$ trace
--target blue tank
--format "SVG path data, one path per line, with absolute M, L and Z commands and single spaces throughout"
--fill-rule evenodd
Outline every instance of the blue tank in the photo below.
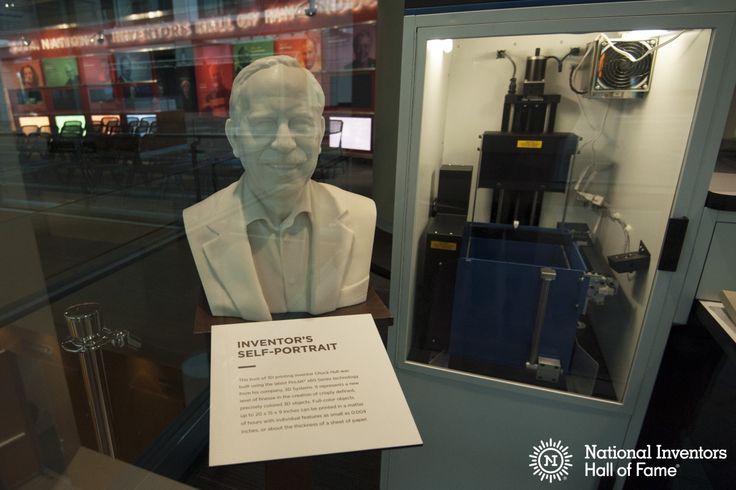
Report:
M 542 269 L 554 270 L 554 279 L 550 280 L 538 355 L 558 359 L 564 372 L 569 372 L 577 328 L 577 322 L 584 310 L 589 280 L 581 253 L 567 230 L 487 224 L 469 223 L 466 227 L 457 272 L 449 350 L 450 360 L 501 365 L 524 368 L 532 348 L 532 338 L 542 290 Z

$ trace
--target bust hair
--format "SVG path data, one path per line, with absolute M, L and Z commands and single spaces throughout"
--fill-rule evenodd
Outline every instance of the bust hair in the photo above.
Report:
M 324 108 L 325 100 L 324 93 L 319 83 L 310 71 L 301 66 L 297 60 L 290 56 L 278 55 L 258 59 L 240 71 L 233 82 L 230 100 L 230 118 L 237 124 L 239 114 L 247 109 L 243 92 L 246 88 L 248 79 L 258 72 L 279 65 L 303 70 L 307 78 L 307 83 L 309 88 L 313 94 L 314 105 L 313 109 L 321 115 Z

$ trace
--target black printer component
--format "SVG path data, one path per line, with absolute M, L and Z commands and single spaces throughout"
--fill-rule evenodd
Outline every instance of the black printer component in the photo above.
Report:
M 412 346 L 421 350 L 440 352 L 448 348 L 458 258 L 469 207 L 473 167 L 468 165 L 442 165 L 439 172 L 438 190 L 437 197 L 433 203 L 432 215 L 425 231 L 425 246 L 420 258 L 422 267 L 416 301 L 415 330 Z
M 554 131 L 554 127 L 556 115 L 556 109 L 561 99 L 561 95 L 546 95 L 544 92 L 547 60 L 551 57 L 542 56 L 538 47 L 534 55 L 527 58 L 525 75 L 520 94 L 510 91 L 505 97 L 503 110 L 501 130 L 505 132 L 540 133 L 549 133 Z
M 426 229 L 422 279 L 416 303 L 416 312 L 415 325 L 420 326 L 415 333 L 414 346 L 432 351 L 441 351 L 447 349 L 449 341 L 451 319 L 452 315 L 457 267 L 467 215 L 439 214 L 430 220 Z
M 558 72 L 561 68 L 562 60 L 552 56 L 543 55 L 538 47 L 532 56 L 527 57 L 524 77 L 520 93 L 516 93 L 514 76 L 505 97 L 500 132 L 489 131 L 480 136 L 482 140 L 479 162 L 479 187 L 494 188 L 490 212 L 491 222 L 534 226 L 538 224 L 545 191 L 565 192 L 571 156 L 577 151 L 577 137 L 572 133 L 554 133 L 557 106 L 562 98 L 559 94 L 544 94 L 547 61 L 551 59 L 557 60 Z M 504 50 L 499 50 L 496 57 L 508 59 Z
M 540 48 L 537 48 L 534 55 L 526 58 L 525 78 L 523 84 L 523 95 L 543 95 L 544 91 L 545 76 L 546 70 L 547 57 L 540 55 Z
M 528 134 L 487 131 L 483 133 L 478 186 L 484 188 L 501 188 L 505 190 L 546 191 L 562 192 L 566 189 L 570 162 L 577 149 L 578 136 L 571 133 Z
M 650 263 L 650 253 L 642 241 L 640 241 L 639 250 L 635 252 L 631 252 L 607 256 L 610 267 L 615 271 L 619 273 L 627 273 L 645 270 L 648 270 Z
M 529 96 L 514 94 L 506 94 L 503 113 L 502 131 L 509 131 L 529 133 L 552 133 L 554 129 L 557 106 L 561 99 L 560 95 L 549 95 Z
M 439 172 L 438 192 L 434 205 L 434 214 L 450 214 L 467 216 L 469 206 L 472 178 L 473 167 L 469 165 L 442 165 Z
M 572 239 L 581 246 L 592 246 L 592 237 L 590 229 L 586 223 L 570 222 L 557 222 L 556 228 L 568 231 L 571 235 Z

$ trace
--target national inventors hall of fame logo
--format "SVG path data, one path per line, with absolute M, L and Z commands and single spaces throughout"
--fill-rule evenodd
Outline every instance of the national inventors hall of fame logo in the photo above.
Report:
M 566 480 L 569 475 L 569 470 L 572 466 L 571 460 L 572 456 L 568 451 L 568 446 L 564 446 L 560 440 L 554 442 L 551 438 L 547 441 L 540 441 L 540 444 L 532 446 L 532 452 L 529 456 L 532 462 L 528 465 L 533 469 L 533 475 L 538 476 L 540 480 L 549 482 Z

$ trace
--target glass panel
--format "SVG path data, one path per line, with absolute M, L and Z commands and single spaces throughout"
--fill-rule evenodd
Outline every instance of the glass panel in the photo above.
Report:
M 431 40 L 427 42 L 419 154 L 416 283 L 413 326 L 408 360 L 567 392 L 621 401 L 624 397 L 688 140 L 710 39 L 708 30 L 644 31 Z
M 315 76 L 326 96 L 325 132 L 314 178 L 371 197 L 376 58 L 376 2 L 317 2 L 317 11 L 307 16 L 305 2 L 202 0 L 184 2 L 103 0 L 99 2 L 6 2 L 0 22 L 4 42 L 0 49 L 0 231 L 3 241 L 0 257 L 0 379 L 6 423 L 0 427 L 0 487 L 13 488 L 26 481 L 37 485 L 66 473 L 72 480 L 94 465 L 115 465 L 87 448 L 179 478 L 192 483 L 227 477 L 208 474 L 206 455 L 200 443 L 190 446 L 196 452 L 175 458 L 173 466 L 158 459 L 180 427 L 189 438 L 198 421 L 206 420 L 209 379 L 209 336 L 194 333 L 195 317 L 207 305 L 182 223 L 182 211 L 243 177 L 243 166 L 233 153 L 224 131 L 234 78 L 245 67 L 264 56 L 290 55 Z M 94 336 L 70 332 L 64 314 L 71 306 L 92 301 L 101 304 L 102 316 Z M 99 366 L 99 386 L 83 362 L 85 349 Z M 109 423 L 100 422 L 93 400 L 99 393 Z M 256 485 L 263 484 L 263 465 L 249 468 Z M 376 454 L 370 456 L 371 478 L 378 478 Z M 111 441 L 109 451 L 100 438 L 106 431 Z

